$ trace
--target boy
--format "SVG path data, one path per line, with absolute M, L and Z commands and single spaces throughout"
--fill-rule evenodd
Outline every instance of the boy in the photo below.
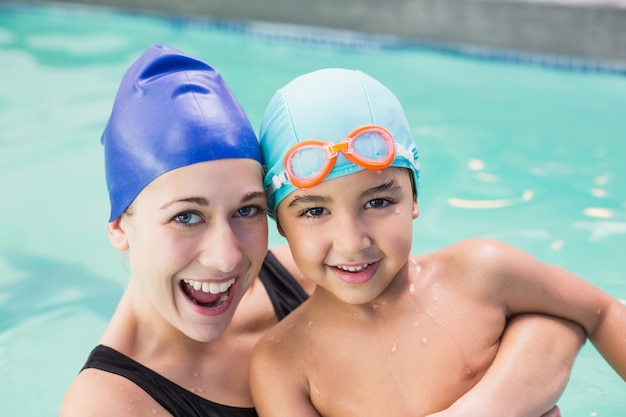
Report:
M 299 77 L 277 92 L 265 113 L 261 129 L 261 144 L 267 172 L 265 179 L 270 214 L 276 218 L 280 233 L 287 238 L 297 267 L 317 285 L 312 297 L 264 337 L 255 348 L 251 364 L 251 380 L 254 403 L 260 416 L 422 416 L 444 410 L 478 382 L 494 359 L 507 319 L 516 314 L 536 312 L 562 317 L 579 323 L 603 356 L 622 377 L 626 379 L 626 308 L 617 300 L 568 271 L 542 263 L 522 251 L 502 243 L 485 239 L 470 239 L 429 254 L 411 255 L 412 221 L 419 216 L 417 193 L 419 182 L 418 153 L 400 103 L 386 87 L 359 71 L 324 69 Z M 518 398 L 519 405 L 507 415 L 533 415 L 530 398 Z M 496 397 L 490 411 L 502 412 Z M 454 412 L 468 412 L 455 407 Z

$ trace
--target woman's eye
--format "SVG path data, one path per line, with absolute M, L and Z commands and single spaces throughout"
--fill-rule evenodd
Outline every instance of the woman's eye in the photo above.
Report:
M 392 203 L 388 200 L 384 198 L 379 198 L 371 200 L 366 204 L 365 208 L 382 208 L 387 206 Z
M 237 213 L 237 217 L 253 217 L 259 214 L 260 214 L 261 210 L 259 207 L 253 206 L 248 206 L 238 209 Z
M 175 216 L 174 219 L 177 222 L 186 225 L 201 223 L 203 219 L 202 218 L 202 217 L 197 214 L 190 212 L 184 212 Z

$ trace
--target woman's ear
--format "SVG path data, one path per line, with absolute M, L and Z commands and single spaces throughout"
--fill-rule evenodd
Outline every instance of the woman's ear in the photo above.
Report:
M 417 219 L 419 217 L 420 211 L 419 209 L 417 197 L 415 197 L 413 201 L 412 215 L 413 219 Z
M 120 251 L 125 251 L 129 249 L 129 246 L 127 237 L 122 220 L 122 216 L 120 216 L 109 223 L 107 227 L 107 232 L 111 243 L 114 248 Z

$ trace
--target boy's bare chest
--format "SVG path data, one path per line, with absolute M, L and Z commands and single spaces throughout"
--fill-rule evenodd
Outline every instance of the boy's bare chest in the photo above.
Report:
M 409 416 L 422 415 L 443 409 L 471 388 L 482 376 L 493 360 L 504 322 L 491 312 L 470 309 L 462 314 L 449 311 L 425 311 L 409 314 L 398 312 L 394 319 L 380 325 L 371 326 L 365 325 L 340 326 L 327 329 L 325 337 L 313 339 L 311 346 L 311 367 L 308 371 L 311 388 L 311 400 L 321 414 L 327 416 Z

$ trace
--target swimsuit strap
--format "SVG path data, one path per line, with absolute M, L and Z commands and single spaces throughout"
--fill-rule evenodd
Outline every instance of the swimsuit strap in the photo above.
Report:
M 234 407 L 215 403 L 199 396 L 187 390 L 168 379 L 112 348 L 102 345 L 98 345 L 92 351 L 82 369 L 93 368 L 119 375 L 133 382 L 142 389 L 175 417 L 258 417 L 254 408 L 248 408 Z

